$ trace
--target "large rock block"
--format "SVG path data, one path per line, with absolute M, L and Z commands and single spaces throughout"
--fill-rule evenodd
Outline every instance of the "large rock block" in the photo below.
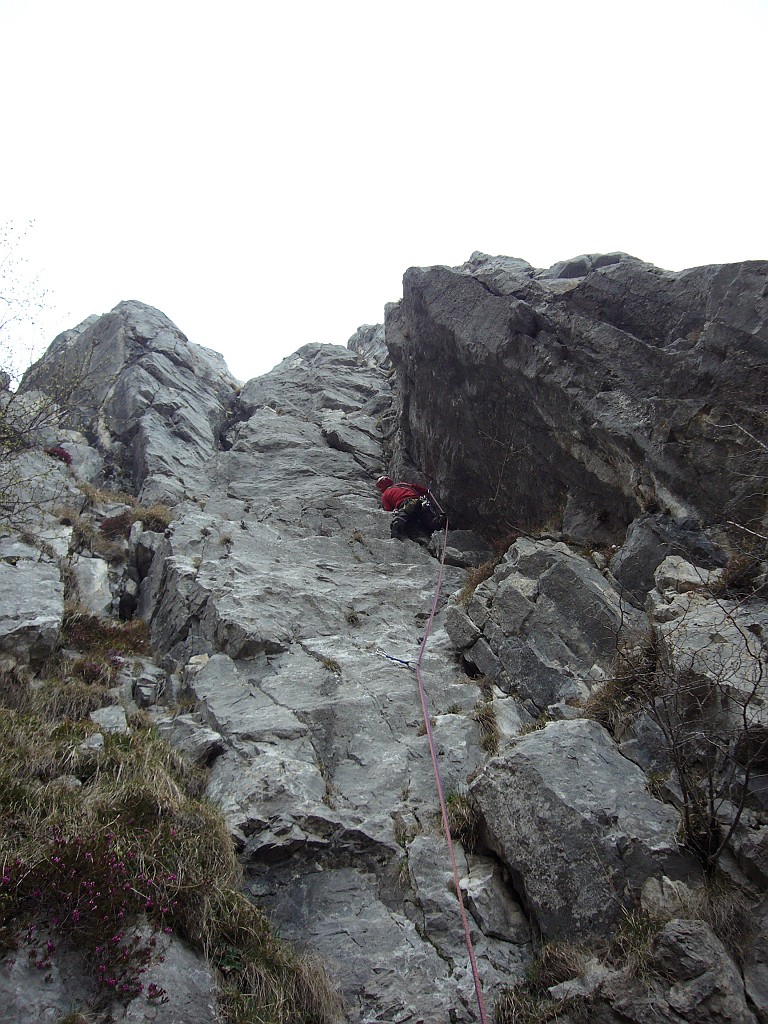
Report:
M 509 550 L 491 579 L 477 588 L 464 616 L 455 606 L 447 619 L 447 631 L 466 659 L 506 689 L 510 689 L 542 711 L 549 705 L 570 698 L 584 698 L 596 681 L 605 677 L 615 659 L 617 640 L 622 631 L 639 627 L 639 614 L 625 603 L 594 565 L 561 543 L 520 539 Z
M 620 755 L 608 732 L 591 720 L 557 721 L 514 742 L 512 747 L 481 769 L 471 788 L 485 825 L 488 841 L 510 869 L 544 938 L 584 936 L 609 933 L 618 921 L 628 898 L 638 894 L 647 878 L 664 874 L 674 880 L 698 875 L 697 865 L 677 844 L 679 813 L 649 796 L 643 771 Z
M 57 649 L 63 613 L 64 587 L 57 567 L 51 563 L 31 561 L 24 559 L 13 565 L 0 561 L 0 652 L 12 654 L 22 661 L 35 665 L 42 663 Z

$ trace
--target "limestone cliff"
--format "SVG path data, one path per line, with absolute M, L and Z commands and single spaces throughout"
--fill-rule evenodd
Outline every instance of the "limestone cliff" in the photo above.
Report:
M 419 650 L 436 587 L 442 542 L 393 541 L 372 482 L 383 470 L 431 484 L 450 514 L 444 580 L 423 666 L 443 787 L 467 821 L 457 825 L 459 869 L 488 1014 L 504 1024 L 542 939 L 588 943 L 596 957 L 632 914 L 658 921 L 652 989 L 636 984 L 621 958 L 585 959 L 544 993 L 555 1014 L 589 1001 L 596 1020 L 768 1021 L 765 728 L 765 573 L 766 385 L 768 264 L 700 268 L 674 276 L 620 254 L 586 257 L 539 272 L 520 260 L 475 255 L 464 267 L 407 271 L 402 301 L 388 308 L 385 328 L 361 328 L 348 347 L 306 345 L 265 376 L 238 386 L 217 355 L 194 346 L 160 312 L 132 301 L 59 337 L 24 381 L 29 394 L 80 365 L 90 369 L 47 442 L 72 454 L 71 462 L 38 452 L 24 455 L 47 484 L 22 536 L 8 529 L 0 540 L 0 645 L 7 656 L 36 669 L 60 646 L 65 594 L 96 615 L 148 623 L 153 654 L 127 670 L 107 703 L 132 715 L 142 707 L 165 740 L 206 771 L 206 794 L 222 812 L 245 873 L 245 888 L 286 938 L 322 958 L 344 998 L 343 1018 L 356 1024 L 479 1020 L 414 675 L 408 664 Z M 739 962 L 695 911 L 706 869 L 728 875 L 754 922 L 754 940 Z M 9 996 L 0 1020 L 26 1020 L 24 1006 L 63 1017 L 74 984 L 62 970 L 47 990 L 5 964 L 0 983 Z M 704 762 L 717 793 L 708 825 L 726 839 L 720 851 L 680 825 L 700 807 L 685 787 Z M 131 1002 L 124 1019 L 214 1021 L 224 1012 L 207 996 L 185 1011 Z M 130 512 L 121 558 L 85 540 Z M 750 591 L 730 585 L 737 542 L 751 541 Z M 169 507 L 167 521 L 140 514 L 121 492 Z M 690 680 L 685 705 L 667 714 L 671 681 Z M 107 730 L 103 708 L 91 715 L 91 735 Z M 627 684 L 629 656 L 647 661 Z M 683 731 L 690 764 L 673 756 Z

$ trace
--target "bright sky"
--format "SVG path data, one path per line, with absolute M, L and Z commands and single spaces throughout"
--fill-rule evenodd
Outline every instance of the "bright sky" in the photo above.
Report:
M 539 267 L 583 253 L 622 250 L 669 269 L 768 257 L 766 174 L 768 102 L 768 0 L 267 0 L 0 0 L 0 140 L 0 222 L 35 220 L 23 250 L 53 302 L 43 321 L 46 344 L 59 331 L 131 297 L 159 307 L 194 341 L 223 353 L 232 372 L 242 380 L 260 374 L 309 341 L 345 343 L 359 324 L 382 322 L 385 303 L 400 298 L 402 273 L 410 266 L 459 265 L 475 250 L 520 257 Z

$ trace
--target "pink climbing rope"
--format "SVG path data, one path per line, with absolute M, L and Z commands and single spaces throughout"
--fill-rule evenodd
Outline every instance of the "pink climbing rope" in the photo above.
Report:
M 444 795 L 428 708 L 426 695 L 421 673 L 421 664 L 432 625 L 436 612 L 442 584 L 448 529 L 448 523 L 446 519 L 437 585 L 431 610 L 414 668 L 418 684 L 424 719 L 441 811 L 443 824 L 450 856 L 455 886 L 473 978 L 480 1019 L 481 1024 L 487 1024 L 475 954 L 464 904 Z

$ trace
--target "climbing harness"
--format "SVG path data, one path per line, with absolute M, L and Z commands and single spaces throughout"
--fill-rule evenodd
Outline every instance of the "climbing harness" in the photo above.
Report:
M 481 1024 L 487 1024 L 476 960 L 462 894 L 444 794 L 421 669 L 422 662 L 437 607 L 442 585 L 448 529 L 448 522 L 446 516 L 437 583 L 430 613 L 415 663 L 393 657 L 377 649 L 377 653 L 392 661 L 397 662 L 414 670 L 417 679 L 425 726 L 440 805 L 443 824 L 451 862 L 455 888 L 470 962 Z

